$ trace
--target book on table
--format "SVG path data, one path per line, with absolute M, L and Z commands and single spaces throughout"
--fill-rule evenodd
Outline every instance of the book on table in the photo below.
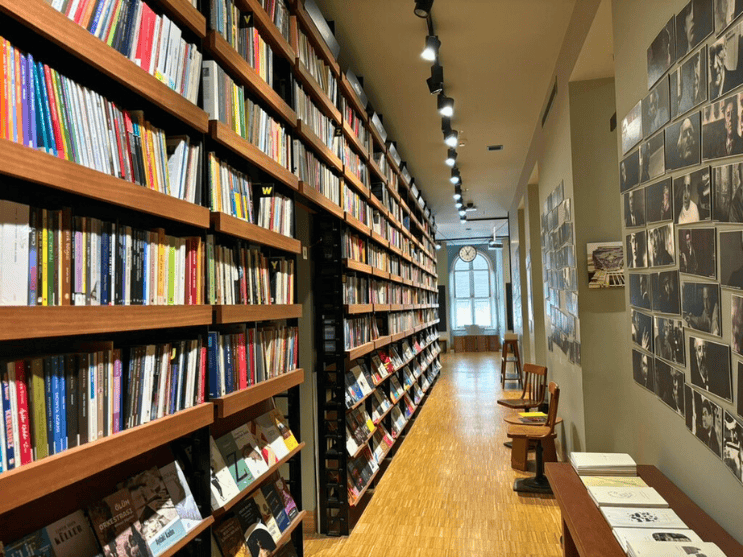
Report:
M 528 424 L 532 423 L 537 424 L 545 423 L 547 418 L 547 414 L 540 412 L 519 412 L 518 414 L 521 422 Z
M 687 557 L 691 556 L 704 557 L 726 557 L 725 555 L 716 544 L 709 542 L 671 542 L 639 541 L 637 542 L 630 542 L 628 546 L 628 556 L 633 557 Z
M 587 491 L 596 505 L 600 507 L 634 507 L 657 508 L 666 508 L 670 506 L 668 504 L 653 487 L 620 487 L 598 486 L 588 486 Z
M 599 507 L 611 528 L 664 528 L 687 529 L 686 525 L 676 514 L 672 509 L 668 508 L 619 507 Z
M 657 543 L 666 542 L 702 542 L 701 538 L 692 530 L 688 529 L 670 529 L 666 528 L 662 529 L 650 528 L 614 528 L 612 532 L 624 551 L 628 552 L 628 543 L 633 542 L 653 542 Z
M 570 462 L 578 475 L 622 476 L 637 476 L 636 464 L 630 455 L 621 453 L 602 453 L 574 452 L 570 454 Z
M 586 487 L 593 486 L 622 487 L 647 487 L 646 482 L 638 476 L 579 476 Z

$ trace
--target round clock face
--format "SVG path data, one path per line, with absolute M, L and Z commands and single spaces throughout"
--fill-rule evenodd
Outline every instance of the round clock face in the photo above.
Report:
M 476 257 L 477 253 L 475 248 L 471 246 L 463 246 L 459 251 L 459 258 L 466 262 L 471 262 Z

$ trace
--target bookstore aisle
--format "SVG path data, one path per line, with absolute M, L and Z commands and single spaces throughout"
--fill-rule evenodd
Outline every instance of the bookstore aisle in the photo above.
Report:
M 497 399 L 503 397 L 499 381 L 500 355 L 496 353 L 443 354 L 441 376 L 376 490 L 373 499 L 348 538 L 305 539 L 305 557 L 487 557 L 541 557 L 562 555 L 559 539 L 561 530 L 559 509 L 554 499 L 543 496 L 518 496 L 512 489 L 514 478 L 529 475 L 510 469 L 510 450 L 502 445 L 506 438 L 502 418 L 508 410 L 496 404 Z M 517 391 L 507 391 L 506 396 L 518 396 Z

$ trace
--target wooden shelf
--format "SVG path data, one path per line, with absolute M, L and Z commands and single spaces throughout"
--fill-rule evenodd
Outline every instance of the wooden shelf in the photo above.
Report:
M 337 125 L 340 126 L 342 122 L 342 117 L 340 112 L 323 90 L 313 76 L 309 72 L 302 62 L 301 63 L 298 59 L 294 67 L 296 76 L 313 99 L 320 110 Z
M 159 0 L 158 4 L 164 8 L 172 17 L 196 34 L 200 39 L 204 39 L 206 35 L 206 18 L 187 0 Z
M 57 337 L 181 327 L 202 326 L 211 324 L 212 305 L 191 305 L 163 306 L 0 306 L 0 341 L 53 337 Z
M 216 141 L 231 150 L 276 179 L 280 181 L 294 190 L 298 190 L 298 178 L 290 171 L 282 166 L 251 143 L 236 133 L 225 124 L 215 120 L 209 121 L 209 132 L 211 137 Z
M 297 2 L 295 11 L 294 12 L 298 22 L 318 55 L 330 68 L 335 77 L 338 78 L 341 74 L 339 65 L 311 18 L 305 9 L 302 2 Z
M 343 125 L 343 131 L 345 136 L 347 140 L 351 145 L 354 150 L 366 161 L 369 159 L 368 152 L 365 146 L 361 142 L 360 140 L 353 131 L 348 122 L 344 120 Z
M 369 129 L 373 140 L 379 148 L 375 151 L 383 151 L 386 155 L 386 148 L 385 143 L 381 135 L 374 125 L 370 117 L 369 124 Z
M 214 516 L 208 516 L 196 526 L 187 532 L 186 536 L 160 555 L 160 557 L 173 557 L 182 549 L 186 547 L 191 541 L 195 539 L 208 528 L 214 524 Z
M 90 477 L 97 473 L 161 446 L 211 424 L 214 419 L 213 404 L 206 403 L 122 432 L 96 440 L 0 474 L 0 515 Z
M 380 338 L 374 341 L 375 349 L 379 349 L 380 348 L 388 345 L 392 342 L 392 338 L 391 334 L 386 336 L 380 337 Z
M 366 112 L 366 108 L 361 105 L 361 102 L 351 84 L 345 74 L 341 74 L 339 81 L 339 87 L 346 101 L 352 105 L 357 117 L 366 125 L 368 122 L 368 116 Z
M 378 468 L 374 473 L 367 484 L 364 487 L 359 494 L 359 496 L 353 500 L 349 500 L 349 506 L 355 507 L 361 500 L 371 484 L 372 484 L 374 480 L 381 470 L 381 467 Z
M 133 62 L 77 24 L 42 0 L 3 0 L 0 4 L 0 10 L 17 20 L 37 34 L 47 39 L 92 67 L 186 123 L 203 134 L 207 129 L 207 114 L 196 105 L 152 76 Z
M 402 284 L 403 282 L 403 278 L 397 275 L 391 274 L 389 280 Z
M 375 267 L 372 267 L 372 275 L 379 278 L 385 279 L 389 280 L 389 273 Z
M 302 304 L 255 304 L 253 305 L 218 305 L 214 306 L 214 324 L 220 324 L 236 323 L 302 318 Z
M 306 198 L 312 201 L 319 206 L 323 208 L 340 219 L 343 219 L 344 213 L 343 209 L 316 189 L 301 180 L 299 183 L 299 192 Z
M 272 465 L 262 474 L 256 478 L 245 489 L 241 491 L 223 506 L 218 508 L 213 511 L 213 516 L 217 518 L 225 514 L 237 504 L 259 488 L 264 481 L 276 472 L 287 462 L 302 450 L 307 445 L 302 442 L 276 463 Z
M 371 352 L 375 349 L 374 340 L 366 343 L 352 349 L 346 351 L 347 357 L 350 361 L 361 357 Z
M 374 389 L 373 389 L 367 394 L 362 396 L 362 398 L 355 402 L 351 407 L 346 409 L 346 414 L 347 414 L 351 411 L 359 407 L 367 399 L 374 393 Z
M 345 306 L 345 313 L 352 315 L 367 313 L 373 312 L 374 308 L 373 304 L 350 304 Z
M 403 339 L 404 338 L 410 334 L 411 333 L 403 332 L 399 332 L 401 333 L 392 334 L 391 337 L 391 342 L 396 342 Z
M 344 218 L 345 222 L 354 228 L 358 231 L 367 236 L 371 236 L 371 229 L 346 211 L 344 214 Z
M 285 102 L 283 98 L 264 81 L 253 67 L 216 31 L 209 31 L 206 43 L 206 48 L 221 65 L 231 70 L 241 83 L 245 85 L 274 111 L 283 118 L 284 122 L 292 128 L 296 127 L 297 119 L 296 112 Z
M 372 269 L 369 265 L 350 259 L 344 259 L 344 266 L 348 269 L 354 271 L 361 272 L 367 274 L 372 274 Z
M 251 242 L 275 248 L 292 253 L 297 254 L 301 253 L 302 247 L 300 241 L 281 234 L 247 222 L 232 216 L 223 213 L 211 212 L 211 219 L 212 226 L 215 231 L 250 241 Z
M 386 312 L 390 311 L 390 305 L 388 304 L 374 304 L 374 312 Z
M 385 174 L 381 170 L 372 156 L 368 156 L 368 166 L 372 173 L 376 176 L 377 180 L 374 181 L 380 181 L 387 186 L 387 178 Z
M 284 532 L 281 537 L 276 543 L 277 549 L 271 553 L 269 557 L 275 557 L 283 546 L 290 540 L 291 536 L 294 531 L 302 522 L 306 518 L 307 514 L 307 510 L 302 510 L 290 525 Z
M 217 418 L 222 419 L 254 405 L 304 382 L 304 370 L 300 368 L 255 384 L 243 390 L 227 394 L 223 397 L 210 400 L 214 403 Z
M 353 455 L 348 455 L 352 458 L 356 458 L 363 452 L 364 448 L 368 446 L 368 444 L 371 440 L 377 428 L 376 429 L 376 425 L 374 431 L 370 433 L 362 444 L 358 445 L 358 449 L 357 450 Z
M 372 239 L 386 248 L 389 248 L 389 241 L 382 236 L 376 232 L 372 230 L 371 235 Z M 389 276 L 385 277 L 389 279 Z
M 302 120 L 297 120 L 297 133 L 301 139 L 305 141 L 320 157 L 331 169 L 340 173 L 343 169 L 343 165 L 339 157 L 327 147 L 309 126 L 307 126 Z
M 3 163 L 0 167 L 0 173 L 70 193 L 128 208 L 144 213 L 199 227 L 205 229 L 209 227 L 209 210 L 203 207 L 100 172 L 5 139 L 0 139 L 0 159 Z
M 390 304 L 389 309 L 389 311 L 403 311 L 407 309 L 404 304 Z
M 381 212 L 385 212 L 385 208 L 382 204 L 373 193 L 370 192 L 370 194 L 367 201 L 369 205 Z
M 261 5 L 259 0 L 237 0 L 236 5 L 242 9 L 253 13 L 254 19 L 262 33 L 261 37 L 270 45 L 274 52 L 284 57 L 292 63 L 296 60 L 296 55 L 295 51 L 276 26 Z
M 344 166 L 343 173 L 344 178 L 363 198 L 368 199 L 370 195 L 370 191 L 361 181 L 348 167 Z

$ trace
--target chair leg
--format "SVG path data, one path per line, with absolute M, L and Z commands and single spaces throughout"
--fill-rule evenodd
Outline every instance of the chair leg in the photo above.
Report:
M 548 480 L 544 473 L 543 447 L 541 441 L 539 441 L 536 450 L 536 473 L 535 477 L 517 479 L 514 483 L 513 491 L 523 493 L 553 494 Z

